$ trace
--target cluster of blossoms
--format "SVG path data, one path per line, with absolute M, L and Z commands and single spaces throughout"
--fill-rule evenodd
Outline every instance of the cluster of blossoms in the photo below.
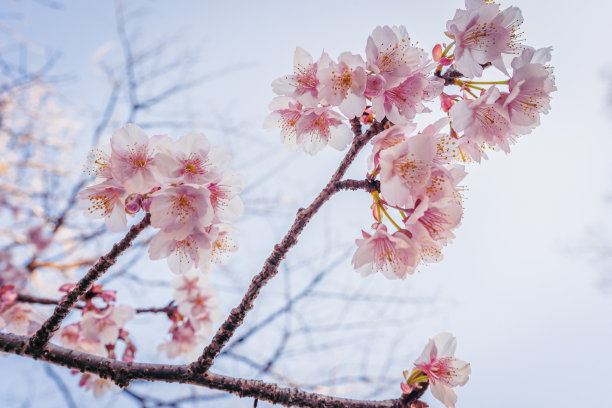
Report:
M 371 140 L 372 152 L 368 160 L 367 180 L 380 182 L 380 190 L 372 192 L 373 233 L 363 232 L 363 239 L 356 240 L 357 249 L 352 260 L 355 269 L 365 276 L 379 271 L 389 279 L 403 279 L 423 262 L 436 262 L 442 259 L 441 249 L 454 238 L 453 230 L 459 226 L 463 213 L 460 181 L 466 176 L 465 165 L 487 159 L 486 150 L 501 150 L 507 153 L 518 136 L 530 133 L 540 122 L 540 116 L 550 110 L 550 94 L 557 89 L 550 65 L 551 48 L 534 49 L 522 43 L 520 28 L 523 20 L 519 8 L 511 7 L 502 10 L 499 4 L 484 0 L 465 0 L 466 9 L 457 10 L 453 19 L 448 21 L 446 35 L 453 40 L 448 44 L 436 44 L 430 59 L 425 51 L 414 46 L 404 27 L 376 27 L 366 43 L 366 58 L 345 52 L 335 62 L 325 53 L 316 61 L 299 46 L 294 55 L 294 74 L 276 79 L 271 85 L 277 96 L 270 105 L 272 112 L 265 120 L 264 127 L 281 129 L 281 139 L 290 150 L 301 149 L 312 155 L 328 145 L 339 150 L 346 148 L 353 138 L 348 122 L 358 120 L 366 126 L 378 121 L 385 128 Z M 433 394 L 449 407 L 454 406 L 455 395 L 448 387 L 466 383 L 470 366 L 450 357 L 449 351 L 454 348 L 454 337 L 440 334 L 430 344 L 416 366 L 431 381 Z M 425 104 L 439 97 L 442 118 L 418 131 L 414 120 L 417 113 L 430 112 Z M 505 79 L 488 81 L 478 80 L 489 67 L 496 69 Z M 457 87 L 451 92 L 446 92 L 445 87 Z
M 18 297 L 14 285 L 5 285 L 0 287 L 0 330 L 6 330 L 19 335 L 25 335 L 29 336 L 35 333 L 45 320 L 44 316 L 34 309 L 31 305 L 23 303 L 17 301 Z
M 463 212 L 460 181 L 466 176 L 463 164 L 481 161 L 487 149 L 500 149 L 507 152 L 517 136 L 528 133 L 540 122 L 540 113 L 547 113 L 550 107 L 550 93 L 556 89 L 551 67 L 547 65 L 551 48 L 536 49 L 520 44 L 521 11 L 514 6 L 501 10 L 499 5 L 483 0 L 466 0 L 466 10 L 457 10 L 453 19 L 447 22 L 447 35 L 453 39 L 449 45 L 435 45 L 431 60 L 426 52 L 412 45 L 405 27 L 376 27 L 366 43 L 366 58 L 345 52 L 335 62 L 325 53 L 316 61 L 299 46 L 294 55 L 294 73 L 276 80 L 271 84 L 277 96 L 271 104 L 272 112 L 264 123 L 264 127 L 280 127 L 282 140 L 292 151 L 300 147 L 312 155 L 328 144 L 337 149 L 344 149 L 352 139 L 348 122 L 357 118 L 366 126 L 376 120 L 385 124 L 385 130 L 373 138 L 368 177 L 372 180 L 379 176 L 381 191 L 373 193 L 373 233 L 363 232 L 363 238 L 356 241 L 358 248 L 353 258 L 354 267 L 365 276 L 379 271 L 389 279 L 404 278 L 424 262 L 436 262 L 442 259 L 441 249 L 455 237 L 453 231 L 460 223 Z M 416 114 L 431 111 L 424 105 L 438 96 L 445 117 L 419 131 L 414 121 Z M 510 78 L 497 81 L 474 81 L 489 67 L 494 67 Z M 445 93 L 446 86 L 459 88 L 456 92 Z M 392 209 L 399 214 L 395 220 L 390 213 Z M 386 229 L 392 225 L 396 231 L 392 233 Z
M 125 230 L 127 223 L 126 214 L 134 215 L 142 209 L 151 214 L 151 226 L 161 229 L 150 242 L 149 253 L 151 259 L 166 259 L 170 268 L 174 273 L 183 273 L 193 268 L 206 272 L 210 270 L 212 261 L 222 252 L 235 249 L 231 236 L 234 227 L 224 222 L 236 219 L 243 210 L 243 204 L 238 195 L 244 184 L 242 177 L 225 169 L 230 157 L 224 148 L 212 146 L 203 134 L 189 134 L 176 141 L 167 136 L 157 135 L 150 138 L 137 125 L 129 124 L 117 130 L 112 136 L 110 146 L 95 153 L 91 165 L 91 173 L 97 177 L 96 184 L 86 188 L 79 193 L 79 206 L 88 217 L 105 218 L 108 228 L 113 231 Z
M 169 358 L 175 358 L 183 354 L 188 360 L 193 360 L 201 350 L 200 346 L 211 333 L 213 322 L 219 319 L 220 313 L 217 299 L 212 288 L 208 287 L 206 276 L 192 272 L 176 277 L 173 282 L 174 292 L 173 298 L 177 306 L 171 316 L 172 325 L 169 331 L 172 337 L 170 341 L 159 346 L 159 350 L 165 352 Z
M 115 291 L 104 290 L 101 285 L 95 285 L 82 297 L 83 303 L 80 321 L 63 327 L 58 334 L 60 342 L 65 346 L 76 350 L 109 358 L 116 359 L 117 346 L 120 339 L 124 346 L 121 361 L 133 362 L 136 347 L 129 337 L 129 333 L 122 328 L 134 315 L 134 311 L 131 307 L 123 305 L 115 305 Z M 101 378 L 94 374 L 84 373 L 78 385 L 85 387 L 86 391 L 91 389 L 96 397 L 100 396 L 110 390 L 117 390 L 118 388 L 112 381 Z M 61 286 L 59 290 L 67 293 L 74 289 L 75 284 L 66 284 Z M 76 369 L 72 374 L 77 374 Z

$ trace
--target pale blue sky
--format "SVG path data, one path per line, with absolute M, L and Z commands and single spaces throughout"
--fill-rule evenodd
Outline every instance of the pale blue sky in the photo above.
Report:
M 594 1 L 581 8 L 574 2 L 516 0 L 502 3 L 522 8 L 526 43 L 535 47 L 554 46 L 553 61 L 558 90 L 553 97 L 551 114 L 543 118 L 541 127 L 518 141 L 510 155 L 492 154 L 489 161 L 468 168 L 465 216 L 454 243 L 446 248 L 444 262 L 426 267 L 405 281 L 386 282 L 381 276 L 367 278 L 382 288 L 400 285 L 412 293 L 437 293 L 436 312 L 417 328 L 406 328 L 406 345 L 418 353 L 428 338 L 443 330 L 458 336 L 458 356 L 472 363 L 472 377 L 465 387 L 458 389 L 458 407 L 487 408 L 543 407 L 604 406 L 612 405 L 609 391 L 612 327 L 612 295 L 603 293 L 597 286 L 604 272 L 577 248 L 594 239 L 587 229 L 609 221 L 612 209 L 604 200 L 612 189 L 610 82 L 606 75 L 612 65 L 604 35 L 612 9 L 609 2 Z M 244 127 L 254 137 L 278 140 L 278 135 L 260 130 L 271 97 L 270 81 L 291 71 L 294 47 L 300 45 L 317 57 L 323 49 L 335 57 L 342 51 L 364 52 L 367 37 L 376 25 L 406 25 L 413 39 L 427 50 L 444 39 L 445 23 L 463 3 L 446 0 L 435 2 L 405 1 L 302 2 L 270 1 L 201 2 L 195 1 L 148 1 L 140 35 L 143 39 L 181 32 L 177 47 L 199 47 L 201 64 L 193 69 L 210 69 L 237 64 L 246 66 L 203 86 L 190 100 L 205 116 L 221 112 Z M 68 102 L 91 108 L 101 104 L 91 96 L 104 89 L 103 77 L 91 65 L 92 52 L 107 43 L 117 53 L 113 2 L 67 1 L 63 11 L 50 10 L 35 3 L 10 1 L 0 5 L 0 11 L 20 11 L 23 19 L 0 19 L 32 42 L 63 52 L 54 73 L 73 76 L 64 88 Z M 340 154 L 328 151 L 314 157 L 284 151 L 280 143 L 270 155 L 273 164 L 292 157 L 277 181 L 261 188 L 278 188 L 279 182 L 295 208 L 304 204 L 325 183 Z M 339 223 L 334 229 L 338 241 L 349 242 L 368 226 L 368 196 L 351 195 L 332 201 L 327 210 L 308 227 L 304 246 L 325 231 L 324 221 Z M 278 238 L 277 233 L 264 233 L 257 243 L 248 241 L 249 232 L 242 232 L 240 245 L 246 254 L 262 257 Z M 362 278 L 352 272 L 348 259 L 339 267 L 339 281 Z M 365 153 L 349 172 L 352 177 L 364 177 Z M 204 116 L 202 123 L 216 119 Z M 419 121 L 420 129 L 428 123 Z

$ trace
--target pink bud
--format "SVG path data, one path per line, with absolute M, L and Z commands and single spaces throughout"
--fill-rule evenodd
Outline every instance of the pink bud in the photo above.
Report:
M 103 291 L 102 294 L 102 298 L 105 302 L 109 303 L 110 302 L 114 302 L 116 299 L 116 291 Z
M 146 212 L 150 212 L 150 208 L 151 202 L 152 200 L 150 196 L 143 196 L 145 197 L 141 197 L 141 208 Z
M 61 285 L 58 290 L 62 292 L 69 292 L 73 290 L 76 286 L 76 284 L 74 283 L 67 283 L 62 285 Z
M 436 44 L 433 49 L 432 51 L 432 55 L 435 62 L 439 62 L 442 57 L 442 47 L 440 44 Z
M 141 209 L 142 201 L 141 195 L 135 193 L 128 196 L 125 201 L 125 211 L 129 214 L 135 214 Z

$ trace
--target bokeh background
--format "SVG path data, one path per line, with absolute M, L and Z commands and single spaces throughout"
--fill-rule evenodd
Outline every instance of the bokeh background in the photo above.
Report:
M 444 330 L 459 338 L 457 356 L 471 363 L 473 371 L 467 386 L 457 389 L 459 407 L 573 406 L 612 406 L 609 390 L 612 328 L 611 254 L 612 124 L 610 113 L 612 65 L 605 35 L 612 4 L 596 0 L 579 6 L 570 2 L 518 0 L 501 4 L 521 7 L 525 43 L 535 47 L 554 46 L 553 63 L 558 90 L 553 96 L 551 113 L 543 117 L 541 126 L 519 140 L 509 155 L 494 153 L 483 164 L 467 166 L 465 217 L 441 263 L 425 266 L 404 281 L 388 281 L 381 276 L 359 277 L 350 266 L 354 239 L 371 224 L 368 194 L 350 191 L 333 198 L 313 220 L 272 283 L 264 289 L 242 333 L 277 313 L 276 319 L 215 363 L 214 372 L 302 386 L 309 390 L 361 398 L 393 398 L 399 396 L 402 369 L 409 369 L 429 338 Z M 152 134 L 168 133 L 178 137 L 191 131 L 204 132 L 214 143 L 229 147 L 234 158 L 232 167 L 246 176 L 248 186 L 243 195 L 246 209 L 238 224 L 239 252 L 210 275 L 225 312 L 235 305 L 271 249 L 288 228 L 297 209 L 308 204 L 327 181 L 343 154 L 327 149 L 315 157 L 285 151 L 277 133 L 261 129 L 272 94 L 270 81 L 291 71 L 294 48 L 299 44 L 317 58 L 323 49 L 334 57 L 344 51 L 364 54 L 367 37 L 376 25 L 405 25 L 414 41 L 427 50 L 445 39 L 445 24 L 463 4 L 459 1 L 248 2 L 156 1 L 5 1 L 0 4 L 0 57 L 37 69 L 50 60 L 54 62 L 44 74 L 54 88 L 59 117 L 71 122 L 65 184 L 48 187 L 68 192 L 77 180 L 92 142 L 108 143 L 112 130 L 132 120 Z M 97 399 L 77 387 L 77 380 L 68 370 L 9 355 L 0 359 L 0 406 L 42 407 L 79 406 L 159 406 L 183 398 L 180 406 L 253 406 L 253 400 L 242 400 L 184 386 L 136 384 L 129 389 L 149 405 L 124 392 Z M 171 293 L 167 283 L 172 277 L 164 262 L 150 262 L 140 251 L 107 281 L 125 303 L 137 306 L 168 303 Z M 127 326 L 139 345 L 136 361 L 166 361 L 155 352 L 170 324 L 158 315 L 136 318 Z M 146 61 L 135 70 L 140 100 L 161 96 L 151 109 L 133 111 L 124 69 L 126 40 Z M 114 89 L 118 103 L 101 132 L 95 133 Z M 363 178 L 368 151 L 362 153 L 349 171 L 349 178 Z M 416 117 L 420 129 L 439 116 Z M 48 294 L 57 294 L 41 283 L 36 289 Z M 113 235 L 105 235 L 95 242 L 112 243 Z M 73 212 L 74 223 L 85 222 L 78 211 Z M 432 407 L 443 406 L 426 395 Z

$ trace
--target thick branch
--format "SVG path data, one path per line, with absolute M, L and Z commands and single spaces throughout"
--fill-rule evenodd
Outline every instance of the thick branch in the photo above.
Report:
M 373 123 L 371 127 L 365 134 L 361 135 L 361 127 L 358 120 L 352 120 L 352 126 L 355 137 L 351 147 L 327 185 L 315 199 L 308 208 L 299 210 L 292 226 L 280 243 L 275 246 L 272 252 L 265 262 L 261 272 L 254 277 L 240 304 L 230 312 L 228 317 L 218 330 L 211 342 L 204 350 L 198 360 L 191 364 L 192 372 L 201 374 L 207 371 L 216 357 L 232 336 L 237 328 L 242 324 L 246 315 L 253 307 L 253 303 L 262 288 L 271 278 L 277 274 L 279 265 L 286 255 L 290 248 L 296 244 L 298 237 L 313 216 L 330 197 L 341 189 L 349 189 L 366 188 L 357 181 L 340 182 L 347 169 L 362 148 L 368 143 L 370 139 L 383 130 L 383 125 L 377 122 Z
M 131 246 L 132 242 L 143 229 L 150 225 L 150 214 L 147 213 L 141 222 L 131 227 L 125 237 L 118 243 L 114 244 L 111 250 L 105 255 L 101 257 L 98 261 L 78 283 L 76 287 L 66 295 L 56 307 L 52 315 L 30 339 L 28 345 L 28 352 L 35 357 L 41 354 L 53 333 L 58 329 L 62 321 L 74 307 L 80 297 L 90 289 L 95 280 L 105 272 L 108 268 L 114 264 L 119 255 Z
M 132 363 L 114 360 L 76 351 L 50 344 L 44 353 L 38 358 L 44 361 L 85 372 L 91 372 L 103 378 L 109 379 L 121 386 L 125 386 L 133 380 L 157 381 L 187 383 L 227 392 L 243 397 L 250 397 L 288 406 L 320 407 L 375 408 L 409 407 L 425 392 L 426 386 L 408 395 L 404 395 L 401 399 L 378 401 L 365 401 L 332 397 L 319 394 L 300 391 L 296 389 L 280 387 L 276 385 L 255 380 L 240 379 L 209 373 L 200 375 L 193 372 L 185 365 L 171 365 Z M 0 351 L 21 355 L 34 356 L 30 351 L 24 351 L 28 343 L 28 337 L 10 334 L 0 333 Z

